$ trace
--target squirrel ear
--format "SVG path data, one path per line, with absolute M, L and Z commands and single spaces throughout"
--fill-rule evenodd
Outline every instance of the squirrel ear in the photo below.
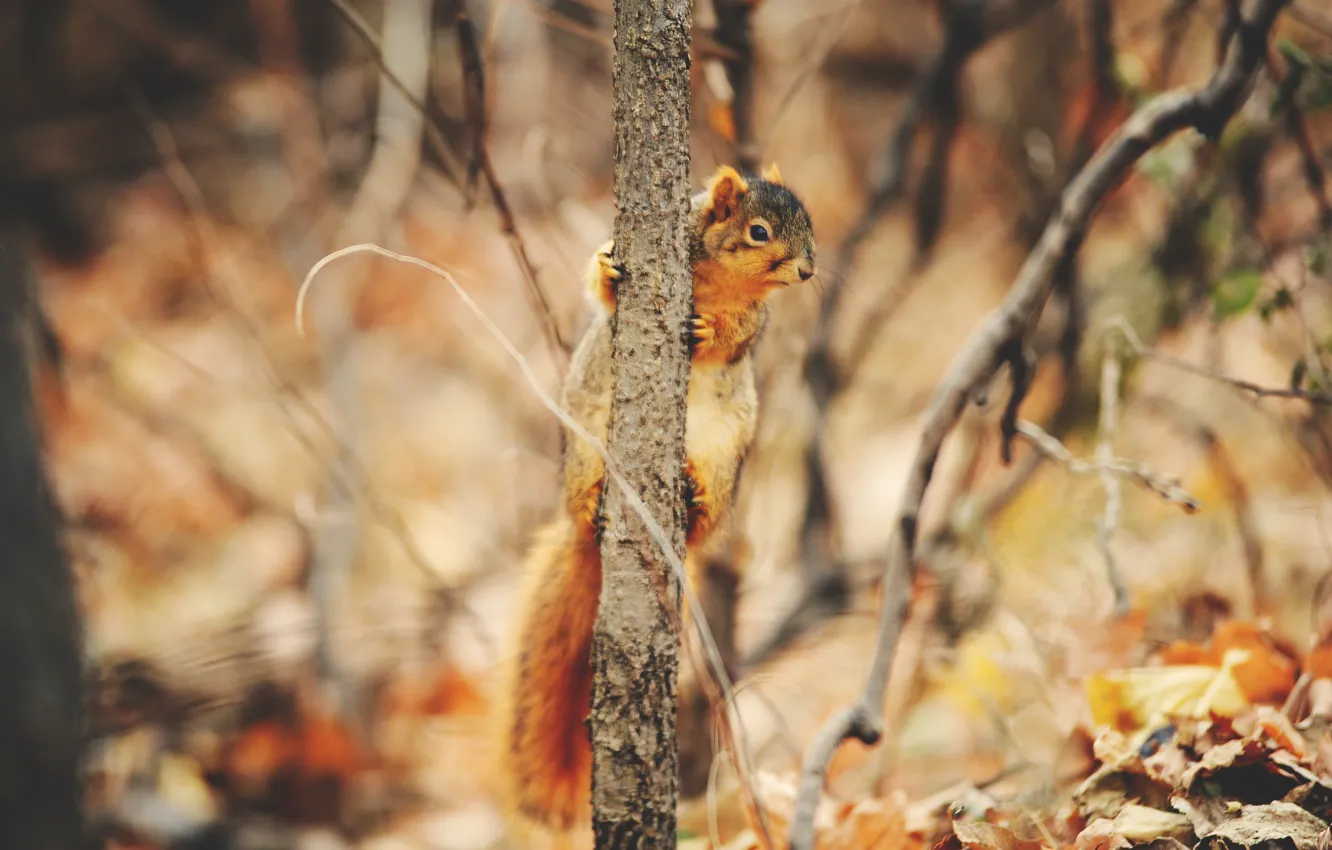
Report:
M 730 218 L 741 196 L 748 191 L 748 184 L 736 170 L 729 166 L 721 166 L 710 182 L 708 189 L 710 215 L 713 221 L 724 221 Z
M 763 174 L 762 177 L 765 181 L 778 185 L 783 185 L 782 177 L 775 160 Z

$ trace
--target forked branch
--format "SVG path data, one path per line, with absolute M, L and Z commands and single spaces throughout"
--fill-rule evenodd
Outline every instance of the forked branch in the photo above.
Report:
M 878 644 L 860 700 L 833 718 L 816 737 L 804 761 L 789 843 L 792 850 L 812 850 L 815 844 L 814 817 L 829 762 L 842 742 L 852 737 L 871 746 L 883 737 L 883 701 L 897 640 L 907 615 L 919 512 L 944 440 L 956 425 L 967 402 L 985 389 L 1005 359 L 1004 352 L 1025 338 L 1050 297 L 1058 269 L 1076 253 L 1098 204 L 1118 185 L 1139 157 L 1177 132 L 1192 127 L 1214 140 L 1247 96 L 1256 69 L 1264 61 L 1268 32 L 1287 0 L 1257 0 L 1250 17 L 1242 21 L 1225 60 L 1202 91 L 1173 91 L 1157 96 L 1135 112 L 1067 186 L 1057 210 L 1022 267 L 1006 300 L 975 334 L 955 360 L 927 410 L 917 452 L 911 464 L 885 561 L 884 596 Z

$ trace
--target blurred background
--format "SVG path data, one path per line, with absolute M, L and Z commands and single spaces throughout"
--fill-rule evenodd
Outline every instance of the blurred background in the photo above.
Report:
M 582 270 L 614 219 L 610 0 L 265 0 L 207 5 L 179 0 L 48 0 L 10 4 L 0 16 L 0 188 L 34 265 L 48 332 L 39 401 L 51 475 L 85 616 L 93 735 L 87 791 L 93 815 L 117 847 L 485 848 L 524 845 L 505 836 L 492 740 L 497 676 L 509 645 L 524 547 L 556 503 L 560 432 L 515 363 L 446 282 L 418 268 L 360 255 L 331 263 L 312 284 L 297 332 L 297 287 L 331 250 L 369 240 L 447 268 L 553 393 L 585 321 Z M 1187 132 L 1149 153 L 1104 202 L 1031 338 L 1033 382 L 1010 465 L 999 456 L 1004 373 L 948 440 L 926 502 L 918 549 L 922 571 L 889 689 L 889 738 L 876 749 L 848 743 L 833 765 L 832 792 L 925 799 L 958 784 L 998 781 L 1048 803 L 1085 756 L 1089 673 L 1143 664 L 1172 641 L 1206 642 L 1219 621 L 1243 621 L 1297 658 L 1324 634 L 1323 585 L 1332 559 L 1332 195 L 1332 12 L 1318 0 L 1296 0 L 1278 20 L 1254 94 L 1214 146 Z M 1173 86 L 1201 87 L 1217 67 L 1241 4 L 1220 0 L 710 0 L 694 8 L 694 183 L 721 164 L 778 165 L 810 211 L 820 245 L 818 276 L 779 295 L 757 357 L 763 416 L 738 497 L 744 539 L 717 572 L 739 598 L 736 621 L 713 625 L 729 640 L 747 752 L 775 788 L 788 780 L 820 724 L 858 695 L 874 644 L 880 568 L 925 408 L 953 358 L 1007 291 L 1073 175 L 1139 103 Z M 734 836 L 745 824 L 732 770 L 695 759 L 681 824 L 686 834 Z M 696 729 L 682 748 L 708 747 Z

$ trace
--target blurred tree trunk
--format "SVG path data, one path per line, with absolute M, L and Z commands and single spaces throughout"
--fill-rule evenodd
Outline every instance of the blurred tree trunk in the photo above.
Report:
M 0 781 L 0 847 L 34 850 L 64 850 L 81 846 L 83 834 L 79 762 L 83 732 L 81 659 L 77 610 L 71 574 L 59 542 L 57 514 L 48 490 L 35 420 L 29 367 L 36 352 L 34 310 L 30 297 L 28 260 L 18 246 L 14 228 L 0 226 L 0 417 L 0 575 Z
M 682 332 L 692 305 L 692 278 L 688 261 L 691 0 L 616 0 L 614 31 L 614 102 L 617 217 L 614 230 L 616 259 L 627 268 L 626 280 L 620 285 L 612 337 L 612 404 L 607 445 L 627 479 L 666 533 L 675 552 L 683 557 L 685 510 L 683 496 L 685 412 L 690 363 Z M 593 754 L 593 827 L 597 848 L 674 848 L 678 791 L 676 726 L 678 585 L 660 549 L 614 483 L 608 481 L 601 600 L 592 653 L 594 680 L 590 719 Z

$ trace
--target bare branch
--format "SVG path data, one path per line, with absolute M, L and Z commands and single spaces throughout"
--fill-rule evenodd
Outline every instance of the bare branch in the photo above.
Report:
M 1118 359 L 1112 350 L 1107 352 L 1103 360 L 1100 388 L 1100 402 L 1096 459 L 1100 467 L 1099 476 L 1105 495 L 1104 513 L 1098 528 L 1099 543 L 1105 562 L 1107 578 L 1114 595 L 1116 612 L 1122 614 L 1127 612 L 1129 605 L 1128 593 L 1111 546 L 1111 537 L 1119 526 L 1123 497 L 1119 479 L 1108 467 L 1112 460 L 1114 440 L 1118 423 L 1118 405 L 1121 371 Z
M 909 607 L 907 588 L 913 569 L 918 517 L 942 444 L 957 422 L 966 404 L 988 385 L 1002 361 L 1003 347 L 1023 338 L 1037 320 L 1052 291 L 1057 271 L 1076 251 L 1099 204 L 1143 154 L 1177 132 L 1192 126 L 1214 140 L 1245 98 L 1255 71 L 1264 59 L 1268 33 L 1276 17 L 1289 0 L 1257 0 L 1252 17 L 1243 23 L 1226 61 L 1201 92 L 1175 91 L 1158 96 L 1137 110 L 1067 186 L 1058 209 L 1020 271 L 1007 299 L 972 338 L 956 359 L 928 407 L 915 459 L 911 464 L 885 562 L 884 601 L 881 615 L 879 640 L 860 701 L 826 725 L 803 763 L 800 790 L 790 828 L 791 850 L 811 850 L 815 843 L 814 816 L 828 763 L 841 741 L 851 737 L 871 746 L 882 737 L 882 707 L 895 646 Z
M 469 164 L 469 176 L 474 168 L 478 168 L 486 181 L 501 224 L 501 230 L 521 271 L 530 305 L 541 324 L 552 357 L 557 367 L 563 370 L 569 355 L 569 344 L 562 336 L 521 234 L 485 142 L 484 84 L 483 67 L 474 28 L 469 17 L 465 12 L 459 14 L 456 23 L 465 79 L 470 101 L 474 106 L 472 160 Z
M 1149 349 L 1121 316 L 1113 324 L 1122 332 L 1136 356 L 1173 367 L 1229 386 L 1260 398 L 1278 398 L 1303 400 L 1318 405 L 1332 405 L 1332 394 L 1286 387 L 1268 387 L 1220 373 L 1209 368 Z
M 856 253 L 877 222 L 905 192 L 908 174 L 908 163 L 915 136 L 922 119 L 934 118 L 938 135 L 947 126 L 946 136 L 951 137 L 957 107 L 956 90 L 958 75 L 969 57 L 990 39 L 1023 23 L 1042 8 L 1051 5 L 1052 0 L 958 0 L 952 7 L 947 20 L 945 40 L 938 53 L 918 80 L 891 139 L 882 164 L 874 181 L 863 213 L 843 243 L 836 267 L 844 273 L 849 269 Z M 950 113 L 955 115 L 951 122 L 945 117 Z
M 484 143 L 484 87 L 481 61 L 472 24 L 465 12 L 459 14 L 457 25 L 466 91 L 465 107 L 474 133 L 466 180 L 459 180 L 458 173 L 461 167 L 437 124 L 428 118 L 424 92 L 406 84 L 390 65 L 379 39 L 366 21 L 344 0 L 329 0 L 369 49 L 385 80 L 416 109 L 422 120 L 422 130 L 450 180 L 462 188 L 466 196 L 474 182 L 474 170 L 478 168 L 485 177 L 500 220 L 500 225 L 521 272 L 529 302 L 541 325 L 554 363 L 561 370 L 567 362 L 570 345 L 563 339 L 511 210 Z
M 1143 463 L 1120 457 L 1097 457 L 1091 460 L 1076 457 L 1063 443 L 1036 424 L 1023 420 L 1018 423 L 1018 434 L 1042 455 L 1061 464 L 1069 473 L 1077 475 L 1106 474 L 1134 481 L 1166 502 L 1177 505 L 1188 514 L 1201 509 L 1201 503 L 1180 486 L 1179 478 L 1158 473 Z

